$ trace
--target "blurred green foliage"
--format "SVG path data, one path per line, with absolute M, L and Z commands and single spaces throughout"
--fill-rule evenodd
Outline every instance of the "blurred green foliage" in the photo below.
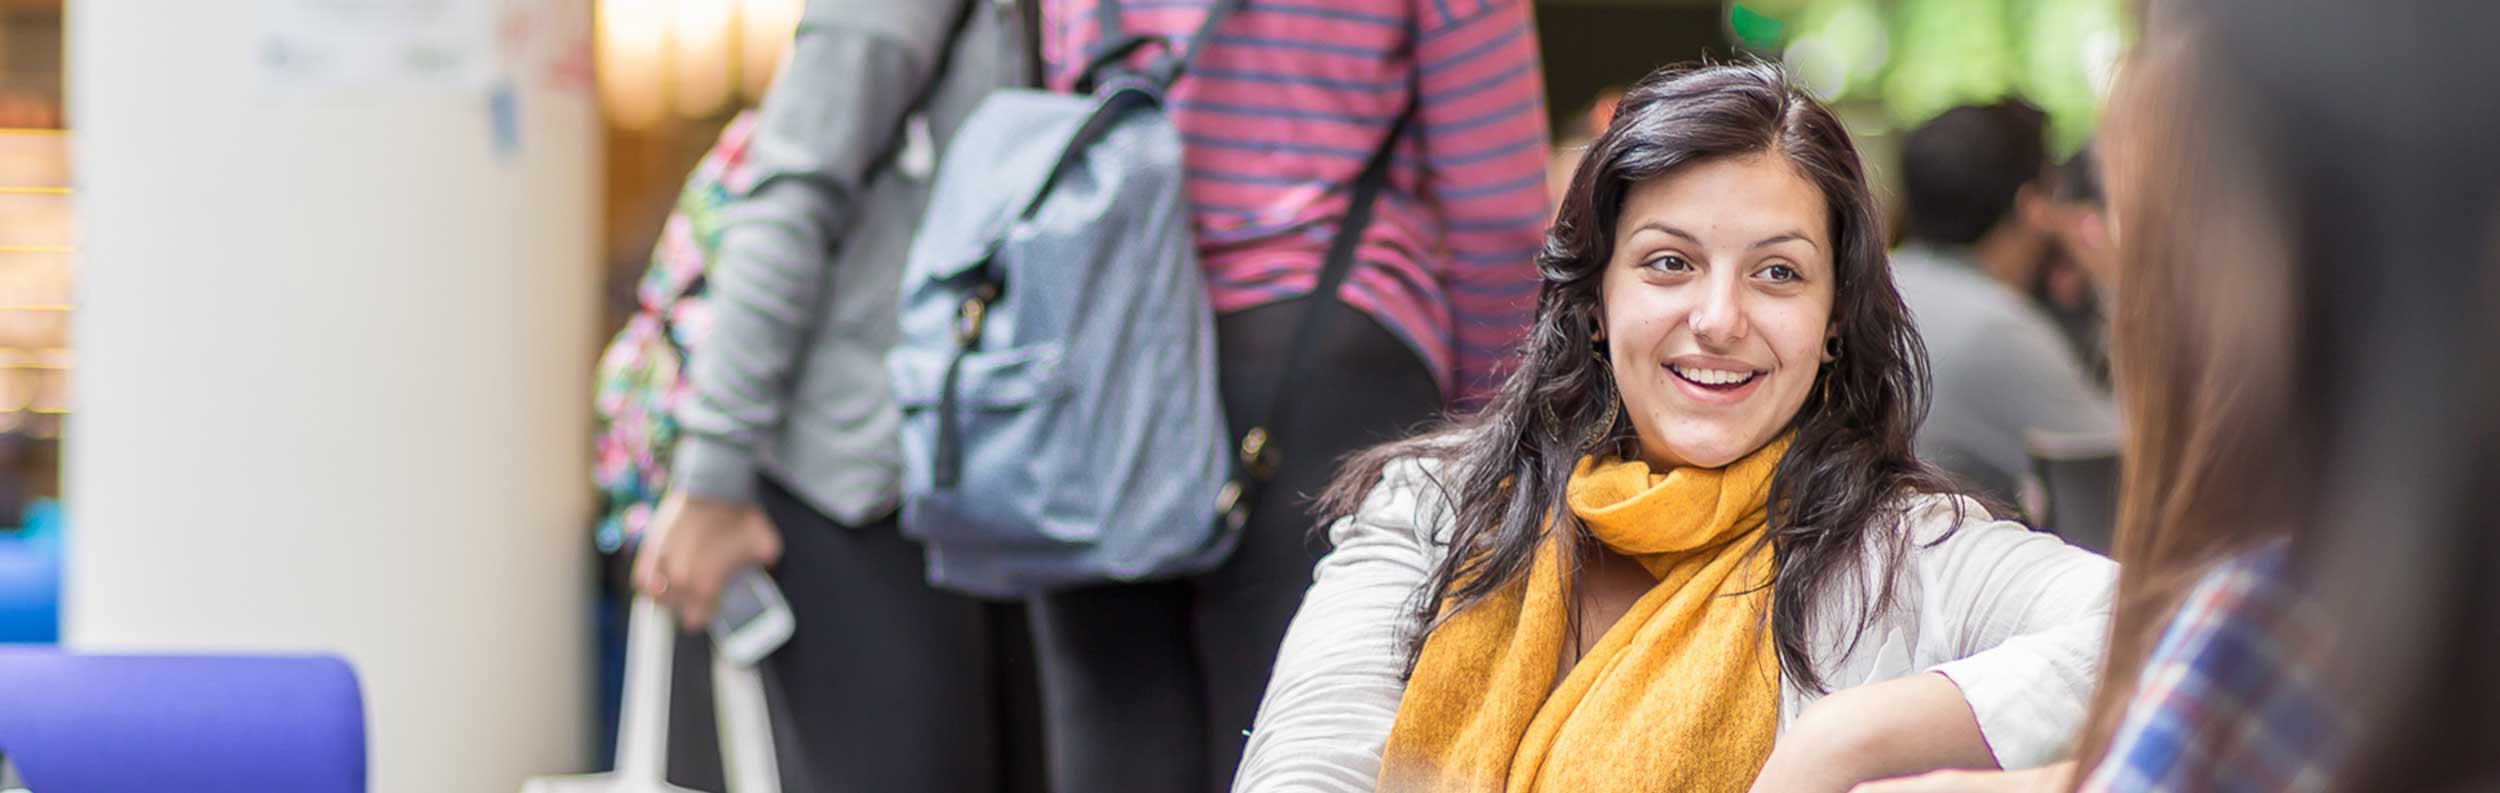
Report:
M 1838 104 L 1876 104 L 1889 127 L 1912 127 L 1951 107 L 2018 95 L 2051 115 L 2053 149 L 2062 157 L 2089 137 L 2129 30 L 2122 0 L 1731 0 L 1726 5 L 1730 34 L 1747 50 L 1783 60 L 1809 87 Z

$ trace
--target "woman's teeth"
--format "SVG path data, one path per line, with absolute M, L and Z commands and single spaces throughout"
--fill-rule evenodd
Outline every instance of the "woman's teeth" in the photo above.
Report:
M 1696 368 L 1680 366 L 1670 366 L 1671 370 L 1684 379 L 1706 386 L 1726 386 L 1742 384 L 1756 376 L 1755 372 Z

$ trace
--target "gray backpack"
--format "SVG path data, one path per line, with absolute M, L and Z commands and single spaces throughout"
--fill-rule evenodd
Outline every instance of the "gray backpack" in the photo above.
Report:
M 899 340 L 887 362 L 902 417 L 903 532 L 925 545 L 932 584 L 980 596 L 1017 598 L 1080 586 L 1183 576 L 1215 568 L 1234 547 L 1253 496 L 1275 461 L 1263 424 L 1235 434 L 1227 429 L 1217 383 L 1213 320 L 1196 248 L 1179 132 L 1163 111 L 1163 92 L 1189 61 L 1158 37 L 1106 35 L 1086 71 L 1090 96 L 1011 88 L 990 94 L 962 124 L 942 156 L 903 279 Z M 1319 310 L 1333 303 L 1387 161 L 1385 143 L 1365 172 L 1319 288 L 1292 349 L 1308 351 Z M 1121 66 L 1131 51 L 1159 44 L 1164 56 L 1140 72 Z M 1192 41 L 1204 42 L 1239 0 L 1220 0 Z M 1116 1 L 1100 3 L 1105 31 L 1119 31 Z

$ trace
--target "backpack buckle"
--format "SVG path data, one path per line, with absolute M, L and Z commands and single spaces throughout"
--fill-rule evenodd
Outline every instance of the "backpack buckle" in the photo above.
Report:
M 1240 462 L 1253 477 L 1263 481 L 1273 478 L 1280 463 L 1279 456 L 1270 445 L 1270 435 L 1266 427 L 1254 427 L 1243 436 L 1239 452 Z
M 1248 505 L 1244 499 L 1247 490 L 1239 480 L 1225 482 L 1218 495 L 1217 511 L 1229 530 L 1238 531 L 1246 524 L 1248 517 Z
M 959 310 L 956 339 L 960 347 L 970 348 L 977 342 L 985 325 L 988 304 L 998 296 L 995 284 L 984 283 L 974 294 L 963 303 Z

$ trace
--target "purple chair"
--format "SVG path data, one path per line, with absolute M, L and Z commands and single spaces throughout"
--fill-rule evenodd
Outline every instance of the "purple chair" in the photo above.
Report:
M 0 648 L 0 750 L 32 793 L 151 793 L 180 790 L 195 793 L 364 793 L 367 765 L 361 693 L 354 671 L 340 659 L 324 657 L 186 657 L 78 655 L 48 648 Z

